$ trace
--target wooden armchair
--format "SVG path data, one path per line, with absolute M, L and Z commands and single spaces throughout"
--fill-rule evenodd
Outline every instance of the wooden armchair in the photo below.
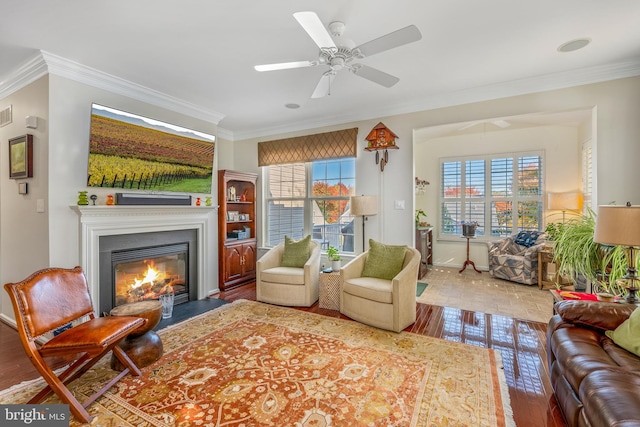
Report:
M 27 403 L 32 404 L 39 403 L 55 392 L 64 403 L 69 404 L 72 413 L 80 422 L 89 423 L 92 419 L 86 408 L 113 385 L 129 372 L 137 376 L 141 372 L 117 344 L 129 334 L 147 321 L 143 318 L 131 317 L 95 317 L 92 303 L 86 279 L 80 266 L 73 269 L 51 268 L 38 271 L 21 282 L 4 284 L 5 288 L 11 298 L 20 339 L 27 355 L 48 385 Z M 85 373 L 110 350 L 126 366 L 124 370 L 105 385 L 85 402 L 81 404 L 68 389 L 67 385 Z M 67 369 L 57 375 L 45 361 L 47 357 L 67 357 L 71 362 Z M 72 325 L 49 340 L 40 347 L 36 345 L 36 340 L 48 333 L 59 330 L 68 325 Z

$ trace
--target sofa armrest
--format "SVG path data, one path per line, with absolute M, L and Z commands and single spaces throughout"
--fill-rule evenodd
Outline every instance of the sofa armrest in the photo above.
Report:
M 572 323 L 576 325 L 594 328 L 603 331 L 615 329 L 629 317 L 631 313 L 635 310 L 636 306 L 628 304 L 599 302 L 595 301 L 577 301 L 567 300 L 556 303 L 555 310 L 565 322 Z

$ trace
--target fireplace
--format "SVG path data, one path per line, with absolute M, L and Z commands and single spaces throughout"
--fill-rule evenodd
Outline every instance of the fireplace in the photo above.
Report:
M 191 255 L 197 245 L 197 230 L 176 230 L 145 233 L 103 236 L 99 238 L 100 286 L 100 313 L 108 313 L 112 308 L 123 304 L 150 299 L 157 299 L 161 293 L 175 292 L 174 305 L 197 299 L 197 257 Z

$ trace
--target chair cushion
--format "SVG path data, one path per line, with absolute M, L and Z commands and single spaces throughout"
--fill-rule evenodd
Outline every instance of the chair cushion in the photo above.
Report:
M 311 235 L 307 235 L 306 237 L 298 241 L 294 240 L 287 236 L 285 236 L 285 242 L 281 265 L 284 267 L 292 267 L 301 268 L 305 265 L 311 254 L 311 248 L 310 244 L 311 240 Z
M 515 239 L 515 243 L 527 247 L 533 246 L 536 242 L 539 236 L 543 233 L 539 231 L 522 231 L 518 233 Z
M 606 331 L 606 335 L 614 341 L 617 345 L 634 354 L 640 356 L 640 310 L 636 309 L 628 318 L 613 331 L 610 330 Z
M 347 280 L 343 283 L 343 292 L 365 299 L 390 304 L 393 302 L 392 287 L 392 282 L 389 280 L 370 277 L 360 277 Z
M 43 356 L 54 354 L 59 351 L 64 351 L 67 355 L 75 349 L 79 352 L 84 351 L 90 353 L 97 353 L 115 341 L 118 341 L 131 332 L 146 323 L 146 319 L 130 316 L 108 316 L 95 318 L 68 329 L 57 335 L 42 346 L 40 351 Z
M 260 278 L 262 282 L 297 285 L 304 285 L 304 268 L 286 267 L 276 267 L 268 269 L 262 271 Z
M 370 246 L 361 277 L 372 277 L 389 280 L 393 279 L 402 269 L 404 262 L 407 245 L 386 245 L 370 239 L 369 244 Z

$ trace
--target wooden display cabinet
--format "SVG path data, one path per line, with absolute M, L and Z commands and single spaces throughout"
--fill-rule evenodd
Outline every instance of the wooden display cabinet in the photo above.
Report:
M 221 290 L 226 290 L 246 283 L 255 280 L 256 274 L 257 247 L 256 194 L 257 174 L 230 170 L 219 170 L 218 175 L 218 201 L 219 205 L 218 226 L 219 270 L 219 285 Z

